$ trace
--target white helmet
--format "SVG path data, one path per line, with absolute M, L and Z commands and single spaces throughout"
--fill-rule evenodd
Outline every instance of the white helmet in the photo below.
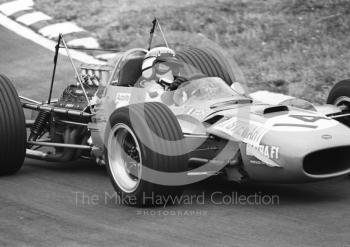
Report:
M 142 66 L 142 76 L 147 79 L 164 74 L 172 70 L 176 70 L 180 67 L 180 63 L 176 57 L 175 58 L 175 53 L 172 49 L 165 47 L 156 47 L 158 48 L 154 48 L 147 52 L 144 59 Z

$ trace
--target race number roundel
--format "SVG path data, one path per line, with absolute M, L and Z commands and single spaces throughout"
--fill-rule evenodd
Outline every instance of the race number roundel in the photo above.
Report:
M 338 122 L 330 118 L 320 115 L 297 113 L 295 114 L 291 114 L 279 116 L 274 117 L 268 120 L 267 120 L 266 124 L 269 129 L 280 131 L 307 131 L 327 129 L 336 126 Z

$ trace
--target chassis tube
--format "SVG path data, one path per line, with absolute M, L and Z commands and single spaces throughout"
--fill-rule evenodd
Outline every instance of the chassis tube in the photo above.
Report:
M 83 145 L 72 144 L 58 143 L 44 142 L 32 141 L 28 141 L 27 143 L 32 145 L 39 146 L 57 147 L 62 148 L 67 148 L 82 149 L 91 150 L 92 148 L 91 146 Z
M 80 111 L 65 109 L 66 108 L 61 108 L 50 105 L 41 105 L 25 103 L 22 103 L 22 107 L 28 109 L 35 110 L 39 111 L 40 110 L 52 112 L 57 113 L 64 114 L 72 116 L 76 116 L 85 117 L 87 118 L 92 116 L 95 114 L 92 114 Z

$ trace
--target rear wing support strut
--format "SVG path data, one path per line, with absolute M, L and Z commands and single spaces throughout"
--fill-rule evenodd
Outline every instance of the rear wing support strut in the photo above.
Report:
M 52 93 L 53 89 L 53 86 L 55 78 L 57 64 L 59 49 L 60 49 L 61 37 L 63 36 L 59 35 L 57 45 L 56 43 L 55 49 L 54 62 L 54 66 L 52 76 L 50 88 L 48 100 L 48 104 L 52 103 L 51 102 Z

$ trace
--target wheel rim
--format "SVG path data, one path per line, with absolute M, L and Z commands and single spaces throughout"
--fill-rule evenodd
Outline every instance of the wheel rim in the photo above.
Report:
M 107 147 L 108 153 L 108 158 L 110 170 L 114 180 L 117 184 L 120 189 L 127 193 L 131 193 L 135 191 L 138 187 L 141 180 L 142 168 L 142 161 L 140 149 L 140 146 L 136 137 L 132 130 L 126 125 L 121 123 L 117 123 L 112 129 L 108 139 L 108 143 Z

